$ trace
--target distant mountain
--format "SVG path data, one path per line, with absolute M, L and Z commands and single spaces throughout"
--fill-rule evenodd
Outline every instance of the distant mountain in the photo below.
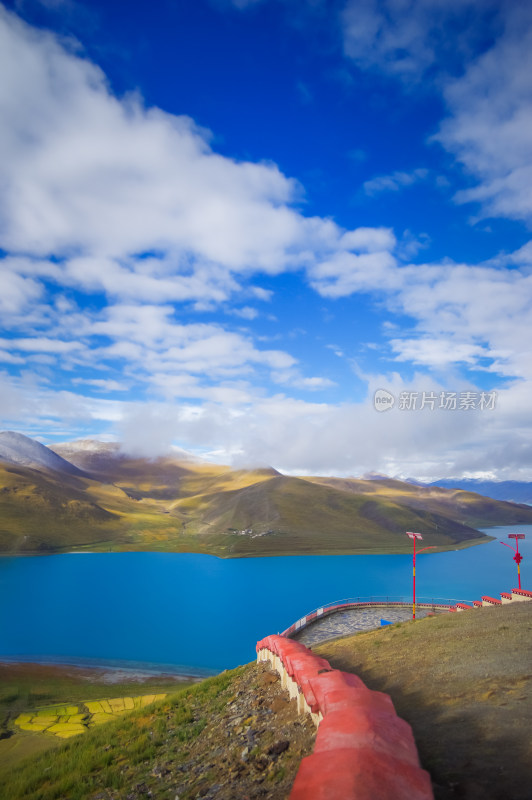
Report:
M 442 479 L 427 485 L 451 489 L 461 489 L 479 494 L 499 500 L 503 500 L 518 503 L 523 503 L 532 505 L 532 482 L 506 481 L 490 481 L 471 479 Z
M 433 485 L 426 486 L 389 478 L 367 480 L 328 478 L 311 478 L 310 480 L 348 492 L 370 498 L 386 500 L 416 511 L 430 512 L 475 529 L 486 528 L 496 525 L 532 524 L 532 510 L 527 505 L 493 499 L 474 492 L 456 488 L 448 489 Z
M 72 475 L 83 475 L 82 471 L 74 465 L 42 444 L 20 433 L 9 431 L 0 432 L 0 461 L 13 464 L 39 469 L 47 469 Z
M 154 550 L 209 553 L 223 557 L 317 554 L 410 552 L 406 530 L 422 532 L 425 545 L 445 549 L 460 547 L 487 540 L 479 529 L 505 524 L 532 524 L 532 508 L 460 490 L 417 485 L 372 474 L 370 480 L 286 476 L 271 468 L 234 470 L 229 467 L 175 456 L 154 459 L 134 458 L 125 455 L 117 444 L 85 440 L 46 447 L 18 434 L 0 434 L 0 552 L 59 552 L 67 550 Z
M 84 471 L 103 478 L 108 479 L 120 472 L 121 468 L 127 465 L 130 470 L 133 464 L 138 464 L 141 471 L 146 469 L 150 462 L 171 461 L 180 464 L 184 462 L 202 463 L 200 459 L 179 448 L 172 448 L 171 454 L 163 459 L 146 459 L 132 457 L 123 451 L 119 442 L 103 442 L 92 439 L 81 439 L 76 441 L 53 444 L 49 447 L 52 451 Z
M 49 445 L 51 451 L 86 473 L 105 475 L 108 470 L 113 468 L 124 457 L 120 450 L 120 444 L 113 442 L 102 442 L 90 439 L 84 439 L 70 442 Z

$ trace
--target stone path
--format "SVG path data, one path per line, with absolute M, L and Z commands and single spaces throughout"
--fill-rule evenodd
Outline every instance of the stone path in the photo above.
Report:
M 412 619 L 412 608 L 390 608 L 384 607 L 356 608 L 337 612 L 313 622 L 310 626 L 295 634 L 292 638 L 308 646 L 336 637 L 377 628 L 381 626 L 381 618 L 393 623 Z M 421 618 L 430 613 L 430 609 L 416 609 L 416 618 Z

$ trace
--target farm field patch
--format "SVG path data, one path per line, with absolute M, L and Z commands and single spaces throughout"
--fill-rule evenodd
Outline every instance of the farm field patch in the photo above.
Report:
M 47 733 L 65 739 L 84 733 L 94 726 L 115 720 L 120 716 L 128 711 L 142 708 L 154 702 L 165 698 L 167 694 L 149 694 L 136 697 L 122 697 L 81 702 L 76 705 L 49 706 L 22 713 L 13 721 L 23 731 Z

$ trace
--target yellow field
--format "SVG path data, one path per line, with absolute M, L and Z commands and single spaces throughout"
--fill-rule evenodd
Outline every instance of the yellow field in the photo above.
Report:
M 22 730 L 34 732 L 45 732 L 61 738 L 69 738 L 85 732 L 91 727 L 115 720 L 128 711 L 145 707 L 151 703 L 165 698 L 167 694 L 151 694 L 135 697 L 125 697 L 83 702 L 78 705 L 51 706 L 20 714 L 15 720 L 15 724 Z

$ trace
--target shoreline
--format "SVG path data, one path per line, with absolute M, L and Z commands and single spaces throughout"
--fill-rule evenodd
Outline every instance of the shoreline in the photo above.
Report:
M 221 555 L 216 553 L 193 550 L 175 550 L 138 548 L 109 550 L 105 549 L 56 550 L 48 552 L 36 551 L 14 552 L 0 552 L 0 558 L 39 557 L 46 557 L 62 555 L 81 555 L 85 554 L 114 555 L 129 553 L 157 553 L 169 555 L 198 555 L 209 556 L 223 560 L 232 560 L 254 558 L 266 559 L 270 558 L 311 556 L 343 556 L 352 555 L 356 556 L 371 555 L 398 555 L 411 554 L 411 549 L 402 546 L 397 548 L 388 548 L 382 551 L 362 548 L 343 550 L 335 552 L 326 551 L 302 552 L 282 552 L 264 555 L 260 553 L 256 553 L 232 555 Z M 497 538 L 484 533 L 483 536 L 448 545 L 438 545 L 434 547 L 434 554 L 454 551 L 488 543 Z M 494 525 L 489 528 L 502 527 L 519 527 L 518 525 L 508 526 Z
M 82 659 L 65 659 L 58 661 L 49 658 L 36 656 L 32 657 L 0 655 L 0 669 L 18 668 L 28 672 L 35 671 L 72 677 L 82 680 L 93 680 L 107 684 L 135 682 L 142 683 L 149 681 L 174 681 L 178 683 L 196 683 L 220 673 L 213 670 L 200 669 L 194 670 L 169 664 L 154 664 L 146 662 L 136 662 L 112 660 Z

